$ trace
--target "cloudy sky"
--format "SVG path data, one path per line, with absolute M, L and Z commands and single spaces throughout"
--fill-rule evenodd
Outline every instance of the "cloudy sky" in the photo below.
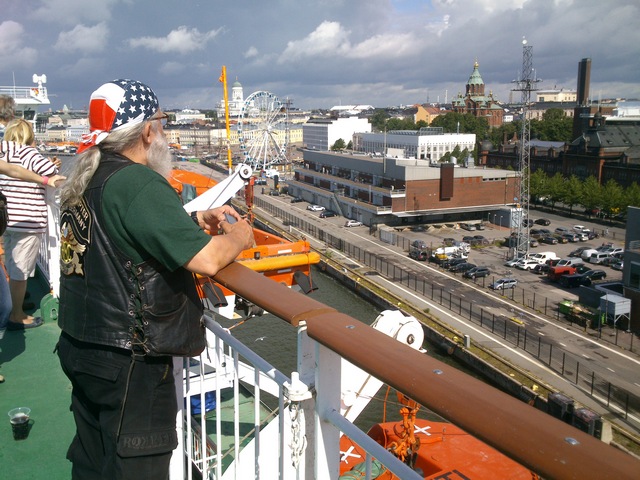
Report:
M 1 0 L 0 33 L 0 85 L 30 86 L 33 73 L 47 75 L 52 108 L 85 108 L 91 92 L 104 82 L 117 78 L 135 78 L 154 88 L 164 108 L 211 108 L 224 97 L 218 80 L 223 64 L 228 69 L 229 89 L 236 78 L 243 86 L 245 95 L 264 89 L 302 109 L 329 108 L 334 105 L 369 104 L 378 107 L 450 100 L 464 89 L 476 59 L 486 86 L 500 101 L 519 100 L 520 92 L 511 92 L 522 66 L 523 36 L 533 48 L 533 65 L 541 88 L 575 89 L 579 60 L 591 57 L 591 94 L 592 98 L 640 98 L 640 28 L 640 3 L 636 0 L 171 0 Z

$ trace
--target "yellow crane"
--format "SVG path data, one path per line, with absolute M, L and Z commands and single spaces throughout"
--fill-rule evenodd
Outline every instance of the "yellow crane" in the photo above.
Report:
M 228 98 L 227 84 L 226 66 L 222 66 L 222 72 L 220 77 L 219 82 L 223 83 L 224 97 L 225 117 L 227 144 L 228 170 L 231 175 L 233 171 L 232 166 L 231 137 L 230 132 L 229 113 Z

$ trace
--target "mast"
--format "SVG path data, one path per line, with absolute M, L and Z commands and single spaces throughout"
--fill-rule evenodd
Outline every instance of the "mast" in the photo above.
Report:
M 222 72 L 219 80 L 223 85 L 224 94 L 225 116 L 226 131 L 227 141 L 227 147 L 228 169 L 229 174 L 233 173 L 232 166 L 231 137 L 230 132 L 229 113 L 228 96 L 227 85 L 226 66 L 222 66 Z

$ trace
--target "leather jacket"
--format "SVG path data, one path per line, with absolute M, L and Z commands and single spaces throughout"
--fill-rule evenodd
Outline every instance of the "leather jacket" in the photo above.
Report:
M 205 344 L 202 304 L 197 292 L 193 274 L 181 267 L 172 272 L 153 259 L 137 264 L 120 252 L 104 228 L 102 201 L 104 186 L 112 174 L 134 163 L 124 157 L 111 154 L 104 155 L 84 194 L 80 205 L 62 207 L 60 220 L 61 236 L 61 277 L 59 311 L 59 326 L 65 332 L 80 341 L 132 350 L 140 354 L 155 355 L 193 356 L 203 351 Z

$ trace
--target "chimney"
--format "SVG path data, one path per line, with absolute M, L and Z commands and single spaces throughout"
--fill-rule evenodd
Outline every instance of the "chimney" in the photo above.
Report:
M 587 130 L 589 125 L 590 109 L 588 104 L 589 96 L 590 80 L 591 58 L 583 58 L 579 63 L 577 83 L 577 93 L 576 106 L 574 109 L 574 113 L 572 135 L 574 139 L 579 137 Z
M 590 78 L 591 62 L 591 58 L 583 58 L 579 64 L 577 84 L 577 102 L 578 106 L 586 106 L 589 98 Z

